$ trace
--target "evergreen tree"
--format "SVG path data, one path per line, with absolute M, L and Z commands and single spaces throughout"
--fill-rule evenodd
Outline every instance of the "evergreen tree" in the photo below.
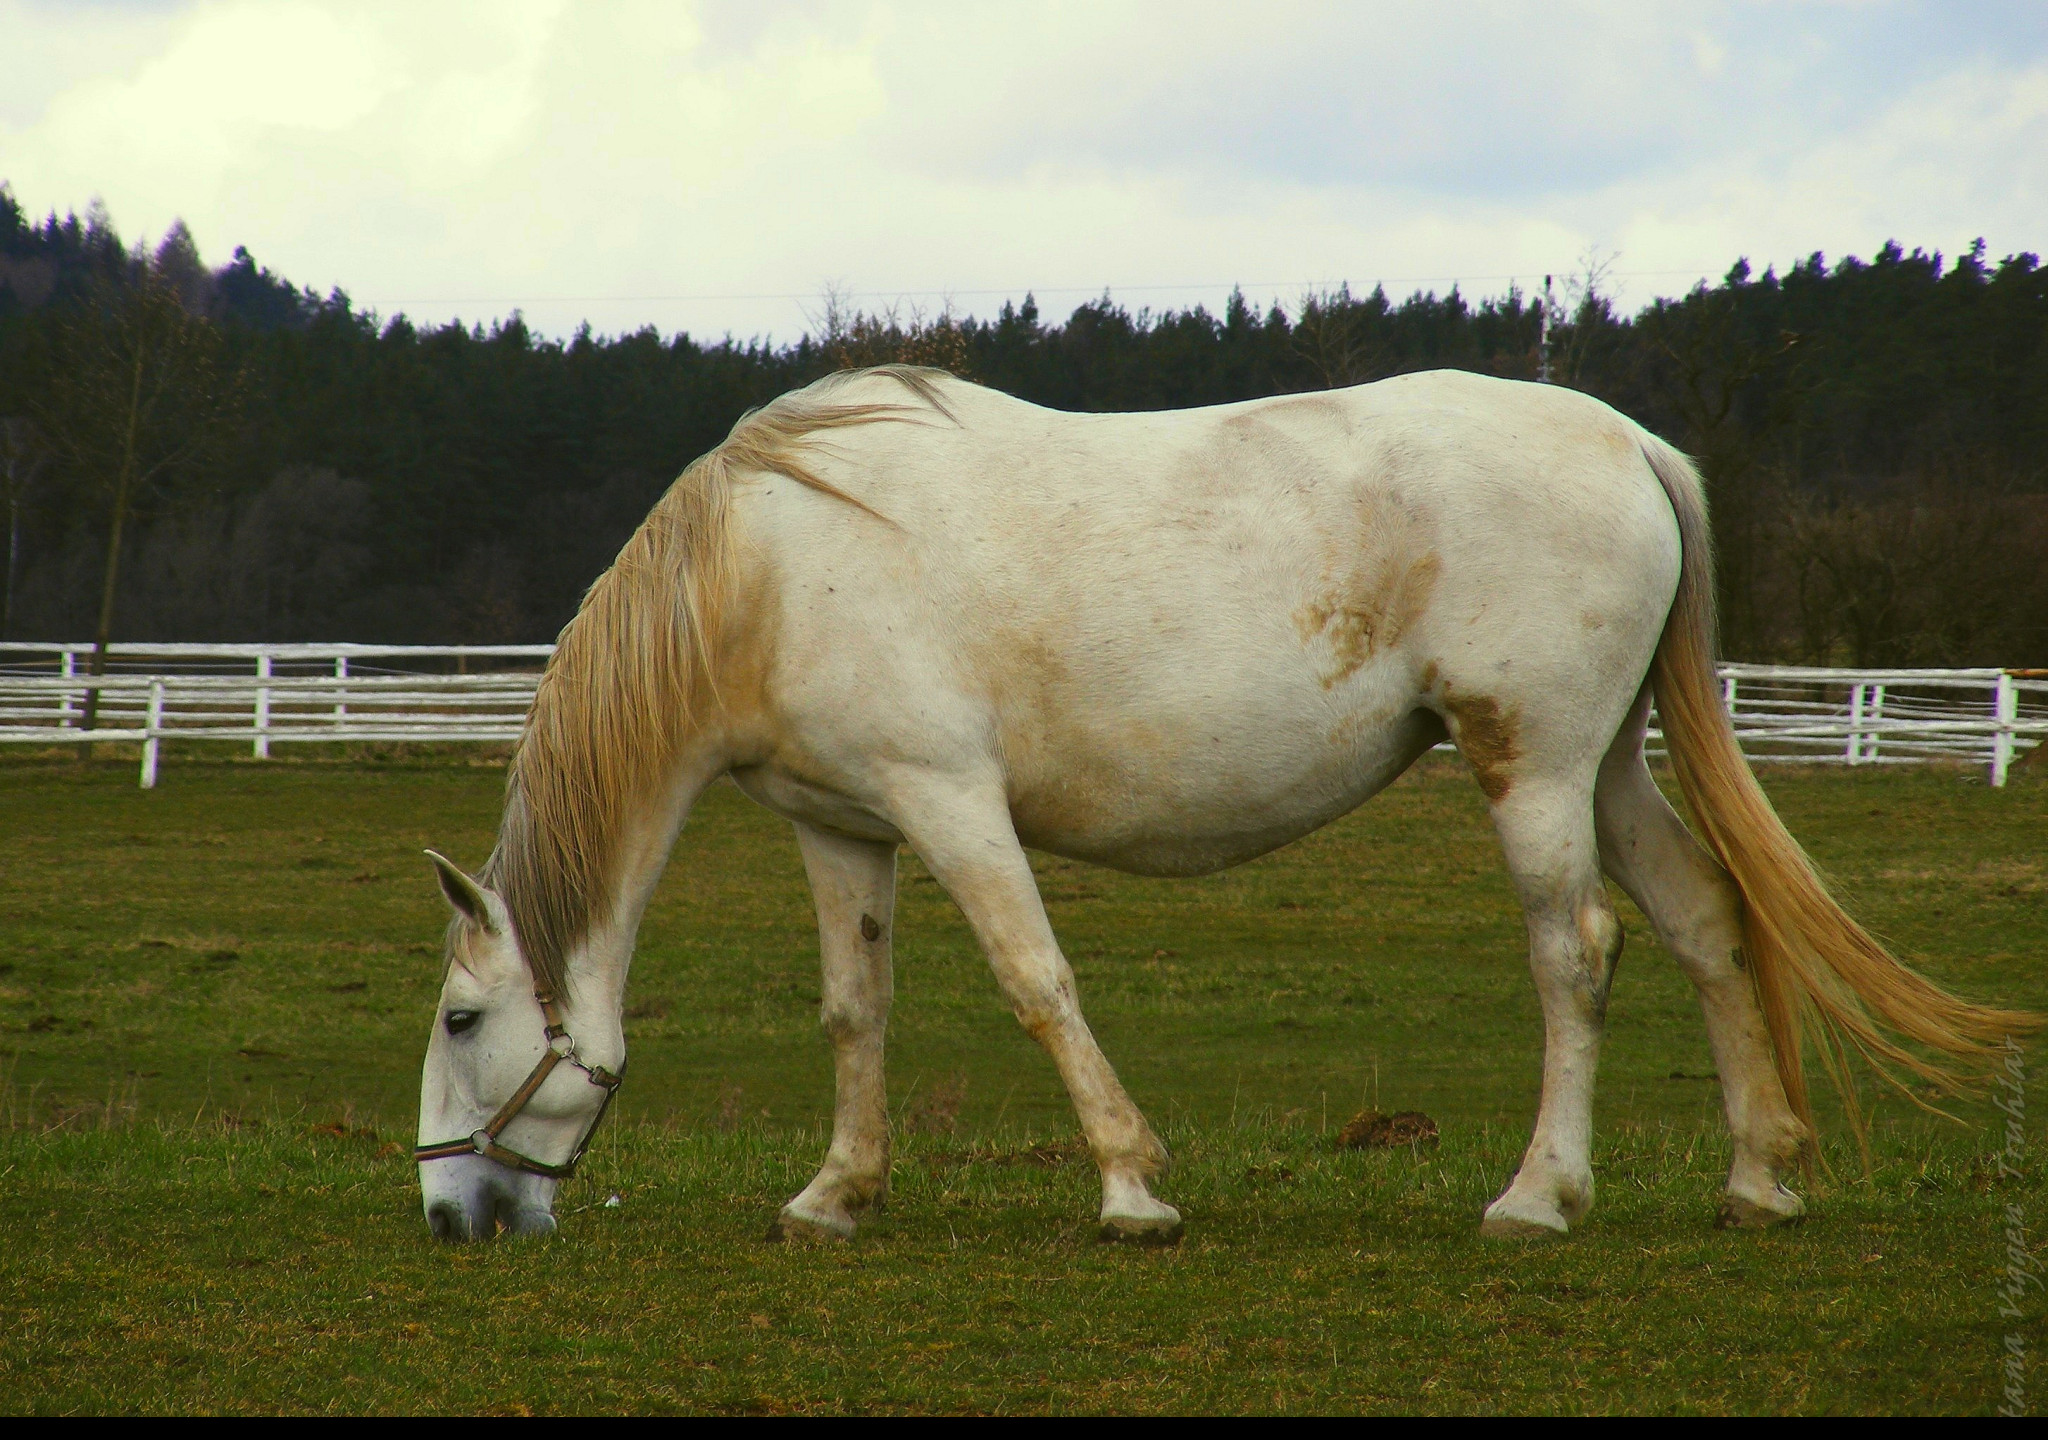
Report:
M 934 365 L 1041 404 L 1085 412 L 1176 408 L 1354 384 L 1441 366 L 1533 380 L 1544 315 L 1531 296 L 1330 291 L 1262 309 L 1237 293 L 1220 310 L 1131 311 L 1106 295 L 1051 321 L 1029 293 L 988 320 L 855 310 L 830 296 L 820 333 L 784 346 L 655 334 L 537 336 L 517 314 L 496 323 L 423 327 L 292 286 L 243 251 L 209 272 L 182 224 L 149 248 L 125 249 L 102 209 L 33 221 L 0 185 L 0 415 L 33 416 L 54 457 L 37 492 L 9 508 L 19 557 L 9 633 L 171 639 L 547 639 L 671 479 L 749 409 L 835 369 L 890 361 Z M 1957 260 L 1887 244 L 1868 260 L 1809 257 L 1780 274 L 1738 262 L 1719 283 L 1621 315 L 1588 272 L 1551 317 L 1552 380 L 1595 393 L 1700 458 L 1713 496 L 1727 652 L 1739 658 L 2048 664 L 2048 273 L 2030 253 L 1991 262 L 1980 242 Z M 143 369 L 164 384 L 133 460 L 118 456 L 112 318 L 154 294 L 170 300 L 152 312 L 191 343 L 176 366 Z

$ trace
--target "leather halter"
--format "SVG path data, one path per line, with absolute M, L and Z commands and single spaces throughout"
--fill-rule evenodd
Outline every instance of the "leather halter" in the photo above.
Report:
M 536 988 L 535 998 L 542 1010 L 548 1047 L 527 1077 L 484 1127 L 464 1139 L 415 1146 L 415 1162 L 479 1155 L 516 1170 L 559 1180 L 569 1178 L 581 1161 L 621 1082 L 624 1066 L 618 1073 L 584 1062 L 576 1052 L 576 1043 L 566 1030 L 560 1008 L 552 995 Z M 569 1159 L 559 1164 L 548 1164 L 501 1145 L 497 1137 L 517 1117 L 559 1064 L 565 1061 L 583 1072 L 588 1081 L 604 1090 L 604 1098 Z

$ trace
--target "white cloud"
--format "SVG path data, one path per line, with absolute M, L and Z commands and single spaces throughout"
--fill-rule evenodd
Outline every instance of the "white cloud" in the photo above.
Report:
M 1979 235 L 1989 239 L 1994 256 L 2048 245 L 2048 61 L 2014 71 L 1974 65 L 1905 93 L 1866 125 L 1825 138 L 1776 164 L 1751 165 L 1739 157 L 1720 158 L 1644 193 L 1608 195 L 1615 214 L 1628 213 L 1613 232 L 1634 261 L 1672 260 L 1710 245 L 1731 260 L 1737 253 L 1781 264 L 1821 249 L 1835 258 L 1852 251 L 1867 254 L 1886 238 L 1958 253 Z
M 1293 281 L 1463 276 L 1476 291 L 1570 267 L 1591 244 L 1619 250 L 1630 299 L 1681 287 L 1747 253 L 1758 264 L 1900 240 L 1955 248 L 1983 232 L 1995 251 L 2044 243 L 2048 17 L 2028 5 L 1989 5 L 1960 25 L 1952 10 L 1923 5 L 1371 4 L 1186 5 L 1150 0 L 1007 6 L 856 0 L 775 6 L 521 0 L 475 5 L 206 0 L 164 9 L 0 3 L 0 174 L 31 209 L 77 206 L 99 193 L 127 234 L 155 234 L 182 214 L 213 259 L 240 242 L 290 278 L 424 318 L 524 310 L 540 326 L 794 332 L 804 306 L 828 282 L 991 309 L 997 292 L 1036 287 L 1053 312 L 1108 284 L 1133 303 L 1215 302 L 1231 281 L 1289 295 Z

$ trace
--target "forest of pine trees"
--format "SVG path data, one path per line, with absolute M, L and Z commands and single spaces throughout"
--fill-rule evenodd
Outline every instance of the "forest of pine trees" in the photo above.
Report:
M 828 312 L 820 333 L 783 346 L 654 333 L 546 340 L 519 320 L 424 329 L 292 286 L 243 251 L 209 269 L 181 224 L 153 246 L 125 246 L 101 210 L 33 221 L 0 185 L 0 523 L 7 527 L 0 637 L 45 639 L 186 640 L 525 641 L 550 639 L 667 482 L 747 409 L 836 368 L 898 359 L 931 364 L 1050 407 L 1099 411 L 1191 406 L 1350 384 L 1438 366 L 1535 379 L 1543 317 L 1529 297 L 1328 292 L 1282 308 L 1132 312 L 1104 298 L 1049 324 L 1028 296 L 989 321 Z M 1606 399 L 1700 459 L 1712 491 L 1729 657 L 1866 665 L 2048 664 L 2048 273 L 2030 253 L 1990 262 L 1980 245 L 1954 259 L 1888 244 L 1867 260 L 1812 257 L 1780 275 L 1737 262 L 1722 282 L 1623 316 L 1588 282 L 1550 328 L 1550 378 Z

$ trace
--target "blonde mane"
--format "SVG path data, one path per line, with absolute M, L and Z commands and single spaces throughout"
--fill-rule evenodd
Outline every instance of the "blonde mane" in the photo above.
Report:
M 594 581 L 545 670 L 509 772 L 499 840 L 482 878 L 502 895 L 539 989 L 561 994 L 568 957 L 579 941 L 610 920 L 626 826 L 650 793 L 670 778 L 684 746 L 719 703 L 711 658 L 736 599 L 736 570 L 729 520 L 729 498 L 737 475 L 776 473 L 867 512 L 874 509 L 813 473 L 805 456 L 819 432 L 936 412 L 952 420 L 935 384 L 944 372 L 888 366 L 833 375 L 743 416 L 724 442 L 689 466 L 655 506 L 609 570 Z M 832 402 L 831 395 L 853 381 L 873 376 L 901 383 L 922 405 Z

